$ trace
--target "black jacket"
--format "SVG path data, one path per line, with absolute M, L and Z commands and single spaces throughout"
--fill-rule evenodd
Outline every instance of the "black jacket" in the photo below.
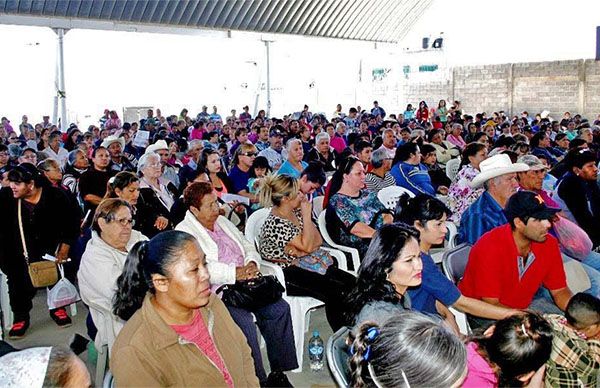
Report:
M 60 189 L 52 187 L 44 187 L 39 201 L 35 206 L 22 201 L 22 218 L 26 244 L 29 255 L 30 262 L 40 261 L 42 256 L 47 253 L 52 255 L 56 254 L 57 247 L 62 243 L 72 246 L 79 235 L 81 219 L 81 215 L 78 210 L 76 211 L 72 203 Z M 5 188 L 0 191 L 0 214 L 2 214 L 2 222 L 0 222 L 0 268 L 5 272 L 15 268 L 15 264 L 23 265 L 24 259 L 17 214 L 17 200 L 13 197 L 10 189 Z

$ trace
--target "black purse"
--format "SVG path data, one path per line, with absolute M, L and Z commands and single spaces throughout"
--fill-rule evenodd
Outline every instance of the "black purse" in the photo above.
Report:
M 234 285 L 228 284 L 223 285 L 216 290 L 217 293 L 222 293 L 221 298 L 223 302 L 227 305 L 252 311 L 259 309 L 277 301 L 281 298 L 285 288 L 280 284 L 275 276 L 271 275 L 263 276 L 260 272 L 257 277 L 253 279 L 241 281 L 236 281 Z

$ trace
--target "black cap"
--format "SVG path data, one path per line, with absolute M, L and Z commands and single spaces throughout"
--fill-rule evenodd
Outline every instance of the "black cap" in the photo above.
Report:
M 523 220 L 524 218 L 529 217 L 541 220 L 550 220 L 562 209 L 548 207 L 545 203 L 543 198 L 538 194 L 532 191 L 520 190 L 511 196 L 504 210 L 506 215 L 509 220 L 512 220 L 517 217 Z
M 280 131 L 276 129 L 272 129 L 269 134 L 269 137 L 275 137 L 273 136 L 283 137 L 283 135 Z

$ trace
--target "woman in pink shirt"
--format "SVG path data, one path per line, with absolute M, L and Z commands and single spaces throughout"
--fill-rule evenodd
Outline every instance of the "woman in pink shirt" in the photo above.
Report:
M 446 137 L 446 140 L 458 148 L 462 151 L 466 146 L 466 143 L 462 137 L 462 130 L 463 128 L 461 124 L 456 123 L 452 125 L 452 129 L 450 134 Z
M 496 324 L 488 328 L 481 337 L 474 337 L 467 344 L 467 356 L 468 372 L 467 377 L 463 384 L 464 388 L 482 388 L 503 386 L 516 387 L 543 387 L 544 382 L 545 364 L 549 358 L 552 348 L 552 329 L 549 323 L 539 314 L 530 312 L 520 315 L 515 315 L 496 322 Z

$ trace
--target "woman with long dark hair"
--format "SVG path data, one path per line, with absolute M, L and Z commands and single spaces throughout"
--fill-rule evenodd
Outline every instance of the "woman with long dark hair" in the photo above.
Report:
M 205 148 L 202 152 L 199 163 L 199 165 L 203 170 L 207 172 L 210 181 L 218 197 L 220 198 L 222 194 L 234 191 L 231 182 L 224 171 L 223 165 L 218 151 L 212 148 Z
M 348 297 L 348 321 L 353 322 L 356 329 L 364 322 L 369 321 L 381 324 L 389 317 L 401 311 L 411 309 L 410 298 L 407 293 L 408 287 L 421 285 L 422 265 L 418 241 L 418 232 L 411 227 L 398 223 L 382 226 L 375 234 L 359 268 L 356 286 L 350 293 Z
M 420 123 L 424 123 L 429 121 L 429 116 L 430 114 L 428 106 L 426 102 L 424 101 L 420 101 L 419 106 L 416 112 L 416 118 Z
M 205 265 L 205 256 L 194 237 L 187 233 L 179 231 L 167 231 L 158 234 L 149 241 L 137 242 L 130 251 L 122 273 L 117 282 L 116 293 L 113 300 L 113 313 L 127 322 L 114 343 L 111 356 L 111 369 L 119 386 L 193 386 L 201 383 L 205 386 L 258 386 L 251 355 L 246 339 L 219 298 L 211 293 L 208 272 Z

